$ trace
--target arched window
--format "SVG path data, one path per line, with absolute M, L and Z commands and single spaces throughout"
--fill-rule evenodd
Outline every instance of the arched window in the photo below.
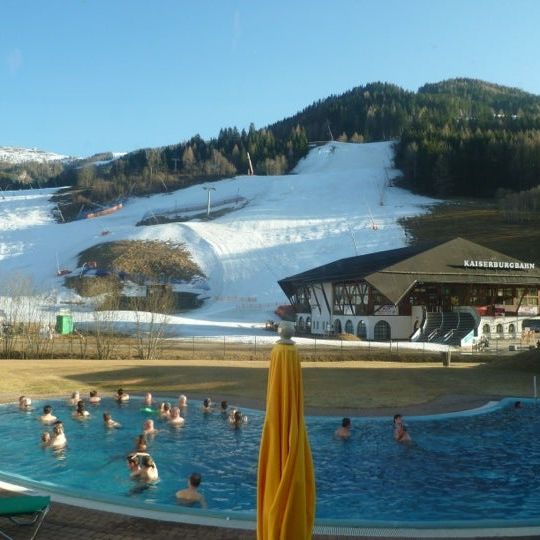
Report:
M 308 315 L 308 317 L 306 317 L 306 321 L 305 326 L 307 332 L 310 332 L 311 330 L 311 319 Z
M 512 323 L 510 323 L 508 327 L 508 332 L 513 335 L 515 335 L 515 325 Z
M 333 324 L 333 327 L 336 334 L 338 334 L 342 333 L 342 328 L 341 321 L 338 319 L 336 319 Z
M 353 324 L 351 320 L 347 320 L 345 324 L 345 333 L 349 334 L 353 334 L 354 333 L 354 329 Z
M 305 331 L 304 330 L 304 321 L 303 317 L 300 317 L 298 320 L 298 330 L 301 332 Z
M 497 324 L 496 329 L 496 333 L 499 335 L 503 335 L 503 325 L 501 324 Z
M 482 333 L 486 335 L 489 335 L 491 330 L 489 324 L 484 324 L 482 329 Z
M 357 336 L 362 339 L 366 339 L 367 337 L 367 329 L 365 324 L 364 321 L 359 321 L 357 327 Z
M 387 341 L 391 339 L 391 327 L 387 321 L 381 320 L 376 323 L 374 329 L 374 337 L 375 341 Z

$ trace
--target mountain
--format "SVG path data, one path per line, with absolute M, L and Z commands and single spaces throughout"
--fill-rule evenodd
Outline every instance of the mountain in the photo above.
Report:
M 423 85 L 416 93 L 389 83 L 375 82 L 317 101 L 296 114 L 260 129 L 239 130 L 235 127 L 222 128 L 216 138 L 204 140 L 196 134 L 189 140 L 163 147 L 136 150 L 116 159 L 106 159 L 80 164 L 72 162 L 52 170 L 24 170 L 27 176 L 46 186 L 74 186 L 70 200 L 64 198 L 66 220 L 75 217 L 82 207 L 107 204 L 134 195 L 146 195 L 254 171 L 261 175 L 278 175 L 291 171 L 307 152 L 310 144 L 331 140 L 355 142 L 396 141 L 395 165 L 402 171 L 403 182 L 412 189 L 427 195 L 491 197 L 498 191 L 523 191 L 536 187 L 540 182 L 540 97 L 520 90 L 474 79 L 457 78 Z M 19 169 L 0 170 L 0 187 L 21 185 Z
M 0 283 L 4 292 L 15 275 L 18 283 L 24 283 L 27 277 L 44 296 L 40 297 L 47 317 L 52 317 L 69 300 L 76 322 L 92 320 L 92 301 L 87 299 L 79 307 L 76 302 L 82 299 L 63 287 L 64 278 L 57 275 L 58 270 L 70 270 L 73 277 L 82 274 L 78 259 L 80 253 L 97 244 L 130 240 L 145 240 L 184 244 L 206 276 L 208 280 L 182 284 L 186 291 L 195 289 L 206 298 L 204 306 L 183 316 L 170 316 L 167 334 L 176 336 L 250 334 L 264 335 L 264 321 L 275 317 L 274 309 L 288 301 L 277 283 L 279 279 L 337 259 L 406 245 L 406 237 L 398 219 L 421 214 L 437 202 L 393 186 L 391 181 L 400 173 L 392 167 L 392 143 L 350 144 L 333 142 L 313 149 L 297 165 L 292 174 L 271 176 L 239 176 L 214 182 L 205 186 L 195 185 L 165 194 L 129 199 L 121 210 L 98 218 L 56 223 L 51 216 L 54 205 L 50 199 L 53 189 L 4 192 L 0 198 Z M 172 217 L 172 222 L 145 226 L 136 226 L 147 215 Z M 134 314 L 120 311 L 116 316 L 127 325 L 133 322 Z M 206 218 L 208 192 L 201 187 L 212 187 L 210 220 Z
M 72 160 L 73 158 L 69 156 L 63 155 L 34 148 L 31 149 L 18 147 L 0 146 L 0 163 L 13 164 L 20 164 L 30 162 L 44 163 L 54 161 Z

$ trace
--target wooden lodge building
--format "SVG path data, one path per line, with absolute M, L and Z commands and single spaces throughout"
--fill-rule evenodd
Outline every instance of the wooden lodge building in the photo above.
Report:
M 364 339 L 383 341 L 392 339 L 435 342 L 458 346 L 474 343 L 480 336 L 507 338 L 517 338 L 528 325 L 539 324 L 540 269 L 532 262 L 524 262 L 461 238 L 457 238 L 450 241 L 422 246 L 412 246 L 342 259 L 283 279 L 278 282 L 295 309 L 298 332 L 324 336 L 348 332 Z

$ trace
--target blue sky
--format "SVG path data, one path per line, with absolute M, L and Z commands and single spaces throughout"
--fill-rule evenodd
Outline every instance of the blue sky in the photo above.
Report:
M 2 0 L 0 35 L 0 145 L 23 146 L 82 156 L 101 151 L 124 151 L 179 142 L 198 132 L 204 139 L 217 135 L 221 127 L 247 128 L 252 121 L 258 128 L 297 112 L 314 101 L 374 81 L 387 81 L 415 91 L 422 84 L 459 76 L 474 77 L 540 94 L 540 41 L 537 28 L 540 17 L 540 2 L 533 0 L 390 0 L 282 1 L 82 0 Z

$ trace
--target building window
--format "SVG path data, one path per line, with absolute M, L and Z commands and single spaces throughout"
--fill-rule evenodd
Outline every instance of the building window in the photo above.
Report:
M 367 337 L 367 328 L 364 322 L 365 321 L 360 321 L 357 326 L 357 336 L 362 339 L 366 339 Z
M 501 324 L 497 324 L 496 329 L 496 333 L 500 335 L 503 335 L 503 325 Z
M 308 315 L 308 317 L 306 317 L 306 321 L 305 326 L 307 332 L 310 332 L 311 330 L 311 319 Z
M 338 319 L 336 319 L 333 324 L 334 332 L 337 334 L 341 334 L 342 332 L 342 328 L 341 321 Z
M 374 329 L 374 337 L 375 341 L 387 341 L 391 339 L 391 327 L 387 321 L 381 320 L 376 323 Z
M 515 326 L 512 322 L 508 327 L 508 332 L 513 335 L 515 335 Z
M 298 320 L 298 327 L 299 331 L 303 332 L 304 330 L 304 321 L 303 317 L 300 317 Z
M 484 324 L 482 329 L 482 333 L 486 335 L 489 335 L 491 330 L 489 324 Z
M 353 334 L 354 333 L 354 329 L 353 324 L 351 320 L 347 320 L 345 324 L 345 333 L 349 334 Z

